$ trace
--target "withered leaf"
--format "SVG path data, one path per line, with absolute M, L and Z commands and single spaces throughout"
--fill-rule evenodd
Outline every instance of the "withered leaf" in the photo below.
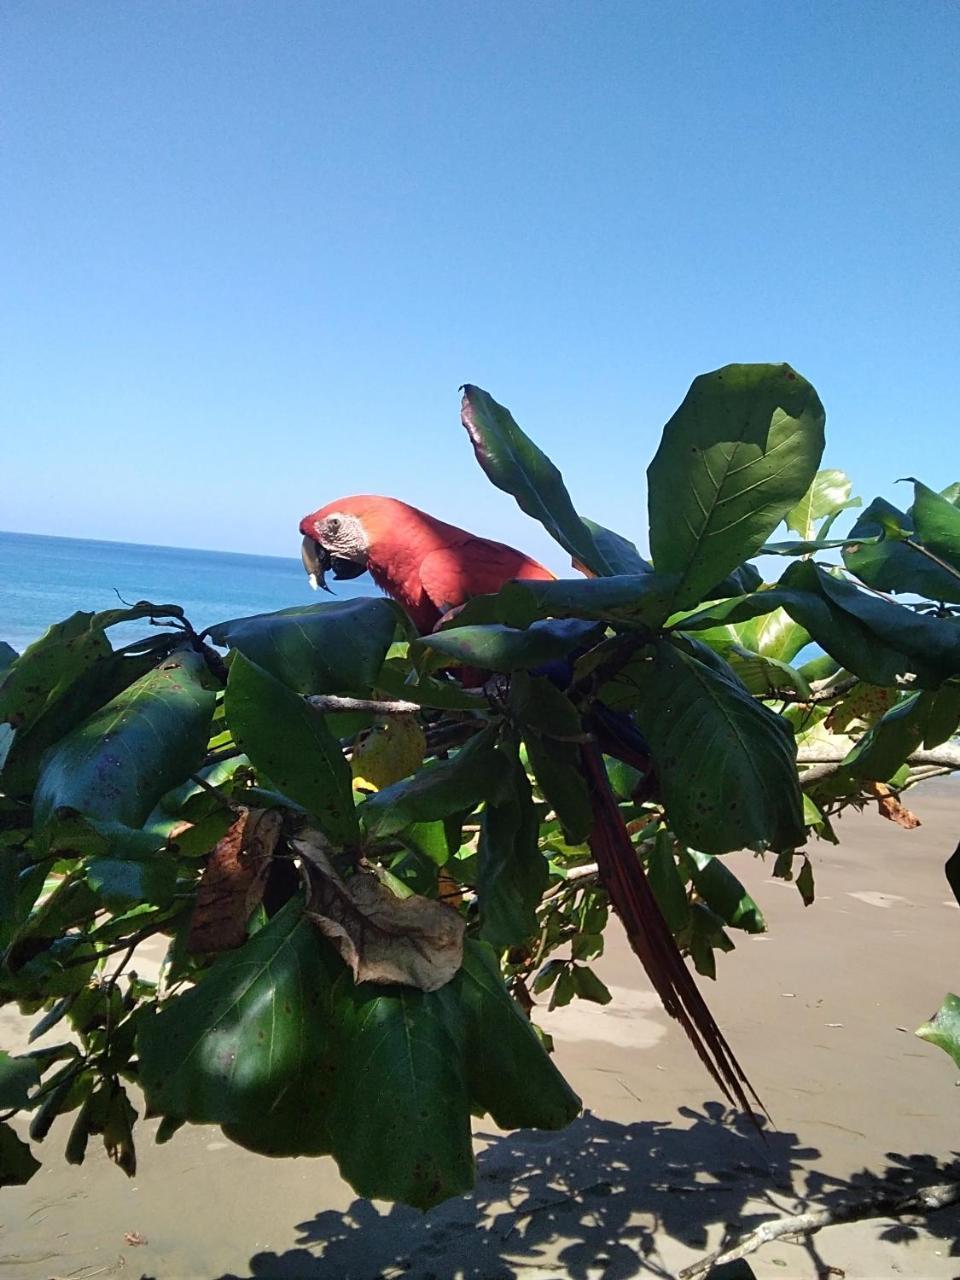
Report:
M 279 810 L 242 809 L 239 816 L 216 846 L 207 863 L 199 884 L 187 949 L 192 953 L 211 954 L 239 947 L 246 939 L 248 918 L 261 900 L 273 855 L 280 835 L 282 816 Z
M 307 913 L 324 935 L 333 943 L 352 972 L 355 981 L 407 985 L 427 992 L 439 989 L 454 977 L 462 965 L 465 922 L 450 905 L 418 895 L 400 899 L 372 870 L 361 869 L 347 879 L 340 878 L 320 844 L 308 839 L 293 841 L 291 846 L 311 864 L 313 889 Z
M 880 815 L 906 829 L 914 829 L 922 825 L 918 816 L 904 806 L 887 785 L 879 782 L 865 782 L 864 789 L 877 799 Z

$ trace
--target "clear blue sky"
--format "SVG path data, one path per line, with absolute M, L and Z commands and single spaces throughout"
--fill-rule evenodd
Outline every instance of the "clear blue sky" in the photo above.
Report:
M 828 409 L 828 463 L 848 467 L 866 499 L 906 473 L 943 485 L 960 475 L 956 382 L 960 311 L 960 101 L 956 74 L 960 11 L 954 3 L 586 0 L 338 0 L 68 3 L 7 0 L 0 11 L 0 120 L 3 166 L 0 415 L 3 483 L 0 528 L 296 555 L 300 515 L 345 492 L 386 492 L 562 563 L 544 535 L 483 479 L 458 420 L 458 384 L 470 380 L 490 390 L 560 464 L 579 510 L 645 542 L 645 470 L 662 426 L 697 373 L 731 361 L 788 360 L 816 384 Z

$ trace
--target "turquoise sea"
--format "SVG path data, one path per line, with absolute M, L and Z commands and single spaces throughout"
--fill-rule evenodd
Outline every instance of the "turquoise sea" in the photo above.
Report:
M 328 600 L 332 597 L 311 591 L 297 553 L 287 558 L 0 532 L 0 638 L 20 652 L 49 626 L 78 610 L 96 611 L 118 607 L 120 600 L 180 604 L 197 630 L 230 618 Z M 111 629 L 114 645 L 138 638 L 150 628 L 141 622 Z M 353 596 L 378 593 L 369 578 L 364 578 L 339 585 L 340 595 Z

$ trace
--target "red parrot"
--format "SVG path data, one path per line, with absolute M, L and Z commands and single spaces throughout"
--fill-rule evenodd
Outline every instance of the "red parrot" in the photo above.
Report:
M 337 579 L 350 579 L 368 570 L 379 587 L 401 604 L 422 634 L 430 633 L 443 615 L 476 595 L 496 592 L 510 579 L 552 579 L 556 575 L 522 553 L 502 543 L 482 538 L 435 518 L 410 505 L 388 497 L 357 495 L 332 502 L 301 519 L 302 559 L 313 586 L 326 589 L 325 572 L 330 568 Z
M 354 495 L 328 504 L 301 520 L 303 562 L 313 586 L 326 589 L 325 574 L 329 568 L 337 579 L 349 579 L 369 570 L 378 586 L 402 605 L 422 635 L 431 632 L 442 616 L 478 594 L 496 593 L 510 579 L 552 579 L 556 575 L 512 547 L 468 533 L 393 498 Z M 648 771 L 650 759 L 631 748 L 629 732 L 619 740 L 607 720 L 625 720 L 600 704 L 586 723 L 594 731 L 581 751 L 595 821 L 588 842 L 597 862 L 599 877 L 636 953 L 669 1014 L 679 1021 L 708 1070 L 729 1099 L 737 1102 L 753 1117 L 743 1087 L 750 1087 L 733 1053 L 707 1007 L 667 925 L 627 831 L 603 763 L 603 751 Z

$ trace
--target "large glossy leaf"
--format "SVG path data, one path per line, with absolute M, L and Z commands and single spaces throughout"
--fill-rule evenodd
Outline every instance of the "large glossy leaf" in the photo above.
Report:
M 489 1109 L 498 1123 L 558 1127 L 574 1117 L 579 1103 L 553 1067 L 506 992 L 488 950 L 468 942 L 463 969 L 450 984 L 433 993 L 353 983 L 347 970 L 292 901 L 240 949 L 219 959 L 199 986 L 170 1002 L 160 1014 L 143 1016 L 138 1035 L 142 1079 L 150 1111 L 178 1120 L 220 1124 L 234 1141 L 270 1156 L 333 1153 L 345 1178 L 362 1195 L 403 1201 L 424 1208 L 472 1186 L 473 1172 L 469 1112 Z
M 945 497 L 935 492 L 918 480 L 914 480 L 914 500 L 912 512 L 917 538 L 928 553 L 932 553 L 948 568 L 953 570 L 954 580 L 960 587 L 960 509 Z
M 821 521 L 849 506 L 852 486 L 848 476 L 842 470 L 826 469 L 817 472 L 808 490 L 798 504 L 787 513 L 785 518 L 787 527 L 802 539 L 809 540 L 814 539 Z M 859 498 L 854 503 L 859 506 Z
M 581 617 L 652 626 L 657 626 L 669 615 L 678 579 L 660 574 L 642 574 L 591 579 L 575 579 L 514 581 L 505 585 L 497 598 L 504 612 L 514 624 L 524 625 L 543 617 Z
M 823 449 L 824 410 L 812 386 L 787 365 L 730 365 L 695 379 L 684 401 L 665 428 L 661 444 L 648 471 L 651 549 L 657 572 L 681 575 L 675 606 L 685 608 L 696 604 L 705 591 L 760 548 L 774 528 L 805 494 L 814 477 Z
M 130 656 L 112 652 L 100 655 L 86 666 L 54 696 L 49 698 L 41 713 L 30 724 L 19 729 L 3 764 L 2 785 L 7 795 L 26 796 L 35 786 L 44 753 L 100 708 L 156 667 L 165 654 L 154 652 Z M 168 638 L 171 648 L 176 643 L 176 636 Z
M 239 650 L 244 656 L 300 694 L 345 693 L 370 691 L 386 655 L 401 617 L 395 605 L 381 598 L 362 598 L 294 608 L 220 623 L 207 631 L 214 644 Z
M 472 810 L 502 785 L 507 766 L 505 758 L 496 748 L 495 726 L 481 732 L 448 759 L 423 768 L 413 777 L 383 789 L 366 800 L 358 809 L 363 828 L 372 836 L 385 837 L 396 833 L 413 824 L 437 821 L 453 814 Z
M 950 1055 L 956 1065 L 960 1068 L 960 998 L 949 992 L 944 998 L 940 1008 L 934 1016 L 916 1031 L 917 1036 L 938 1046 Z
M 851 530 L 843 552 L 843 560 L 846 568 L 868 586 L 889 593 L 915 593 L 932 599 L 960 603 L 960 579 L 910 542 L 917 536 L 912 516 L 899 510 L 882 498 L 877 498 L 864 510 Z
M 449 662 L 490 670 L 504 672 L 535 667 L 564 658 L 574 649 L 602 636 L 602 629 L 587 621 L 570 618 L 536 621 L 526 630 L 497 625 L 459 627 L 425 636 L 417 644 Z
M 34 800 L 35 826 L 49 838 L 56 820 L 76 814 L 91 820 L 139 828 L 163 794 L 195 771 L 203 759 L 215 697 L 205 685 L 206 669 L 202 657 L 190 649 L 181 649 L 108 703 L 59 742 L 44 759 Z
M 575 510 L 558 469 L 519 427 L 508 410 L 479 387 L 468 384 L 462 388 L 461 420 L 468 433 L 480 466 L 494 485 L 513 496 L 522 510 L 537 520 L 571 556 L 598 575 L 612 572 L 587 527 Z
M 580 1111 L 580 1101 L 547 1055 L 527 1019 L 507 993 L 492 949 L 480 942 L 466 942 L 463 967 L 457 979 L 441 993 L 458 1004 L 467 1017 L 466 1065 L 473 1106 L 479 1111 L 486 1111 L 501 1128 L 531 1127 L 556 1130 L 571 1122 Z
M 332 1010 L 331 985 L 346 970 L 302 913 L 301 905 L 293 899 L 242 947 L 217 959 L 201 984 L 167 1003 L 159 1014 L 144 1013 L 137 1035 L 141 1078 L 150 1112 L 177 1120 L 224 1125 L 235 1142 L 269 1155 L 318 1155 L 331 1151 L 327 1107 L 331 1096 Z
M 691 869 L 691 877 L 701 899 L 730 927 L 741 929 L 749 933 L 762 933 L 767 928 L 761 910 L 740 881 L 722 860 L 695 850 L 688 850 L 685 855 Z
M 43 636 L 27 648 L 7 670 L 0 691 L 0 719 L 19 729 L 28 730 L 50 705 L 62 695 L 86 668 L 111 654 L 112 650 L 102 628 L 91 628 L 93 614 L 79 612 L 49 628 Z
M 797 778 L 793 735 L 785 721 L 754 700 L 732 675 L 728 677 L 664 639 L 653 644 L 650 659 L 631 668 L 636 694 L 634 705 L 653 758 L 671 828 L 683 842 L 706 853 L 722 854 L 743 847 L 789 849 L 801 844 L 805 834 L 801 796 Z
M 790 663 L 811 640 L 810 634 L 792 619 L 782 607 L 739 624 L 736 629 L 743 647 L 761 655 L 781 662 Z
M 529 780 L 518 759 L 507 760 L 503 783 L 483 809 L 478 847 L 476 884 L 480 911 L 480 937 L 499 950 L 522 943 L 537 931 L 536 909 L 548 882 L 548 865 L 539 847 L 539 820 L 533 805 Z
M 232 660 L 225 698 L 226 716 L 235 740 L 251 761 L 283 794 L 303 807 L 314 817 L 324 834 L 337 846 L 353 846 L 359 838 L 350 768 L 338 743 L 326 725 L 324 716 L 270 673 L 238 652 Z

